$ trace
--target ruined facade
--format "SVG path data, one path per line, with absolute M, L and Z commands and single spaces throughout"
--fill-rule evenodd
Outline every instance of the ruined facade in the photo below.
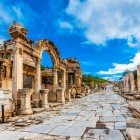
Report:
M 123 89 L 124 93 L 135 93 L 140 91 L 140 65 L 138 65 L 136 70 L 134 71 L 127 71 L 124 73 L 123 80 Z
M 16 108 L 18 108 L 18 104 L 20 104 L 20 111 L 24 114 L 28 114 L 32 113 L 31 104 L 35 107 L 39 107 L 41 102 L 42 106 L 48 107 L 48 101 L 59 102 L 65 104 L 65 99 L 70 100 L 72 90 L 69 90 L 74 87 L 77 88 L 81 87 L 82 72 L 79 64 L 77 60 L 73 59 L 67 59 L 65 60 L 61 59 L 60 53 L 57 48 L 52 41 L 46 39 L 42 39 L 36 42 L 32 41 L 33 40 L 28 39 L 27 34 L 28 31 L 21 25 L 15 22 L 9 28 L 9 33 L 13 39 L 5 41 L 0 47 L 0 85 L 1 89 L 10 91 L 12 93 L 12 97 L 15 104 Z M 41 70 L 41 66 L 42 52 L 47 51 L 50 55 L 53 62 L 53 68 Z

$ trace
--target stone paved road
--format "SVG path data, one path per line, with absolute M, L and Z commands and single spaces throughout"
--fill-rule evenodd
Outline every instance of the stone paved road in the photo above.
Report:
M 94 93 L 86 97 L 79 99 L 75 100 L 75 101 L 57 109 L 49 112 L 45 112 L 30 116 L 17 117 L 8 124 L 1 125 L 0 130 L 0 140 L 13 140 L 24 139 L 42 140 L 40 139 L 47 140 L 57 140 L 61 139 L 66 140 L 104 140 L 125 140 L 126 118 L 129 117 L 133 117 L 131 113 L 128 108 L 128 105 L 124 98 L 123 98 L 117 94 L 113 93 L 110 87 L 106 90 L 99 93 Z

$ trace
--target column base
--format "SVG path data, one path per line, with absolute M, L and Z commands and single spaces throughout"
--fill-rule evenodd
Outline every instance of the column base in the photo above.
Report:
M 57 90 L 57 102 L 64 104 L 65 104 L 65 99 L 64 95 L 65 89 L 61 89 L 63 88 Z
M 49 104 L 45 104 L 47 105 L 42 105 L 42 108 L 46 109 L 50 108 Z
M 33 114 L 33 110 L 30 108 L 31 109 L 19 110 L 18 114 L 23 115 L 28 115 Z
M 71 89 L 67 89 L 66 94 L 66 101 L 71 102 L 72 101 L 71 98 Z

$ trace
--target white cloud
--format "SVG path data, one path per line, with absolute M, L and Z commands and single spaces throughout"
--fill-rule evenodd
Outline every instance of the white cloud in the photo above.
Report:
M 6 0 L 1 0 L 0 5 L 0 40 L 1 44 L 5 39 L 5 38 L 9 38 L 8 37 L 7 27 L 12 24 L 13 21 L 17 21 L 18 22 L 26 27 L 28 24 L 28 26 L 31 25 L 32 27 L 35 26 L 35 21 L 37 18 L 37 14 L 30 8 L 28 4 L 27 4 L 21 0 L 22 1 L 17 1 L 16 3 L 12 2 L 4 1 Z
M 18 18 L 23 18 L 24 17 L 20 7 L 17 7 L 13 6 L 13 9 L 16 14 Z
M 131 59 L 129 64 L 121 64 L 113 63 L 114 68 L 110 69 L 107 70 L 109 71 L 99 71 L 98 74 L 105 75 L 109 75 L 122 73 L 126 70 L 135 70 L 137 65 L 139 65 L 140 63 L 140 53 L 136 53 L 135 57 L 132 59 Z
M 0 44 L 3 44 L 3 41 L 6 40 L 6 39 L 1 36 L 0 37 Z
M 61 28 L 69 29 L 72 30 L 73 28 L 73 27 L 69 22 L 63 21 L 59 21 L 58 23 Z
M 11 17 L 9 12 L 6 11 L 9 11 L 5 8 L 4 7 L 4 6 L 1 2 L 0 5 L 0 24 L 4 23 L 8 24 L 9 23 L 12 21 L 12 17 Z
M 16 21 L 22 23 L 23 25 L 29 23 L 27 24 L 31 23 L 30 24 L 34 22 L 35 20 L 36 18 L 37 20 L 37 15 L 30 7 L 30 6 L 21 0 L 22 1 L 17 1 L 16 3 L 12 2 L 14 3 L 11 2 L 9 5 L 8 1 L 1 0 L 0 7 L 0 20 L 1 18 L 0 22 L 1 26 L 8 25 L 12 23 L 14 21 Z
M 112 75 L 103 77 L 102 78 L 107 80 L 116 81 L 120 80 L 120 77 L 123 75 Z
M 98 44 L 105 44 L 107 40 L 117 38 L 122 39 L 126 39 L 128 40 L 128 44 L 134 46 L 138 46 L 140 43 L 140 31 L 139 33 L 140 25 L 140 15 L 139 17 L 140 9 L 140 0 L 114 0 L 116 1 L 110 0 L 83 0 L 85 1 L 77 0 L 70 0 L 67 8 L 66 11 L 67 14 L 72 16 L 78 22 L 73 22 L 76 23 L 75 27 L 79 28 L 79 27 L 83 29 L 83 32 L 85 36 L 90 42 Z M 136 38 L 137 42 L 132 42 L 132 35 Z
M 90 62 L 82 61 L 81 64 L 87 66 L 91 66 L 93 64 Z

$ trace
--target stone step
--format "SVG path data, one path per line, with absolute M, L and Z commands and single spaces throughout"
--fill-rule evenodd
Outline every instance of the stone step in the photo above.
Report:
M 64 104 L 60 103 L 49 103 L 49 105 L 51 108 L 61 106 Z
M 140 118 L 140 102 L 138 101 L 130 101 L 129 103 L 129 107 L 132 111 L 134 115 L 135 116 Z
M 140 140 L 140 129 L 132 128 L 127 128 L 126 131 L 126 133 L 128 140 Z
M 45 111 L 47 109 L 41 108 L 32 108 L 34 114 L 35 113 L 39 113 Z
M 140 129 L 140 119 L 138 118 L 127 118 L 127 123 L 126 121 L 127 128 L 136 128 Z

